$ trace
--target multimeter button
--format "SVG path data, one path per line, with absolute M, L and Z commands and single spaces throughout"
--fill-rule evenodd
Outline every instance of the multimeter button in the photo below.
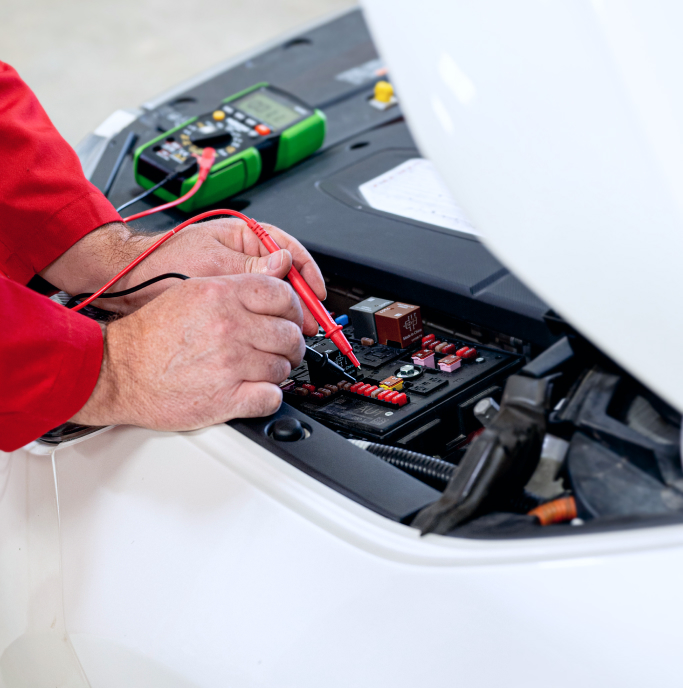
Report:
M 258 124 L 257 126 L 256 124 L 255 131 L 259 134 L 264 136 L 272 132 L 271 131 L 266 125 L 262 124 Z
M 213 119 L 217 121 L 221 121 L 225 119 L 226 117 L 226 113 L 221 110 L 217 110 L 213 112 Z
M 248 134 L 250 138 L 258 138 L 259 136 L 259 134 L 255 131 L 251 130 Z
M 245 119 L 245 115 L 243 113 L 239 112 L 235 112 L 234 117 L 239 120 L 243 120 Z
M 251 118 L 247 118 L 245 121 L 245 123 L 249 126 L 254 126 L 258 123 L 256 121 Z
M 231 107 L 227 105 L 224 105 L 222 109 L 228 114 L 232 114 L 234 111 L 235 110 Z

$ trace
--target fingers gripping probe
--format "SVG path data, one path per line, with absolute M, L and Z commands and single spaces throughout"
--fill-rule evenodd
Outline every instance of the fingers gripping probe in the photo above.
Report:
M 356 368 L 360 368 L 360 364 L 354 353 L 351 345 L 342 332 L 342 326 L 334 321 L 297 269 L 293 265 L 287 277 L 294 289 L 304 302 L 320 325 L 325 331 L 326 335 L 353 364 Z M 241 216 L 258 237 L 270 253 L 278 252 L 280 248 L 270 235 L 257 221 Z

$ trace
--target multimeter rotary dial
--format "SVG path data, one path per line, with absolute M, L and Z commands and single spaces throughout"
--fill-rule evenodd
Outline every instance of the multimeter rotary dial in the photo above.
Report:
M 205 147 L 212 147 L 220 151 L 224 149 L 226 154 L 231 154 L 242 147 L 243 141 L 241 125 L 236 126 L 229 120 L 225 122 L 217 122 L 206 120 L 193 123 L 186 126 L 179 135 L 181 145 L 193 154 L 200 154 Z
M 215 130 L 212 132 L 204 132 L 200 131 L 189 136 L 190 142 L 196 146 L 201 148 L 208 147 L 219 148 L 227 146 L 231 144 L 233 140 L 233 134 L 229 131 L 221 131 Z

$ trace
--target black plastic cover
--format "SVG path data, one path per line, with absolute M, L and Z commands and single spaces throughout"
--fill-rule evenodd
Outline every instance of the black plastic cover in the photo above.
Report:
M 440 492 L 370 453 L 353 445 L 347 440 L 287 404 L 283 404 L 275 415 L 265 418 L 230 421 L 230 425 L 248 437 L 296 467 L 356 502 L 394 521 L 406 522 L 418 511 L 439 498 Z M 310 430 L 310 436 L 303 440 L 291 442 L 278 442 L 268 433 L 274 422 L 284 418 L 295 418 Z

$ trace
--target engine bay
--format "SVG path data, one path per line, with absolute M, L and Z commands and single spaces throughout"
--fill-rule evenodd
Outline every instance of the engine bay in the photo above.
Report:
M 387 294 L 368 296 L 365 290 L 328 278 L 328 306 L 334 315 L 351 316 L 343 329 L 362 365 L 356 386 L 303 362 L 283 384 L 285 406 L 297 410 L 307 429 L 299 439 L 310 442 L 320 424 L 356 447 L 410 475 L 414 480 L 437 491 L 434 501 L 409 515 L 401 511 L 399 520 L 430 532 L 462 537 L 516 537 L 625 527 L 679 519 L 683 511 L 683 473 L 680 466 L 680 415 L 592 346 L 552 313 L 547 323 L 556 334 L 555 343 L 540 351 L 531 343 L 430 311 L 418 341 L 404 348 L 355 335 L 352 307 L 372 301 L 414 307 Z M 270 421 L 233 421 L 233 425 L 249 435 L 273 443 L 286 457 L 297 453 L 290 437 L 278 438 Z M 333 344 L 321 336 L 307 338 L 307 344 L 354 372 Z M 455 356 L 448 351 L 475 351 L 470 358 L 462 358 L 452 371 L 439 363 Z M 383 397 L 397 379 L 397 387 L 408 399 L 399 406 Z M 416 364 L 416 354 L 433 352 L 426 365 Z M 368 503 L 351 489 L 341 489 L 361 503 Z M 341 443 L 337 461 L 344 462 L 346 451 Z M 321 477 L 311 464 L 303 469 Z M 356 482 L 347 476 L 347 488 Z M 414 497 L 425 496 L 419 488 Z
M 219 99 L 261 80 L 276 84 L 324 111 L 329 125 L 324 146 L 315 155 L 237 195 L 223 205 L 273 223 L 295 236 L 309 249 L 322 269 L 329 294 L 324 306 L 336 317 L 362 366 L 357 372 L 322 333 L 305 341 L 317 356 L 335 363 L 356 381 L 305 361 L 282 384 L 284 404 L 272 418 L 229 421 L 233 428 L 328 486 L 381 515 L 428 533 L 477 538 L 526 537 L 679 522 L 683 516 L 683 475 L 680 452 L 681 415 L 608 358 L 505 268 L 472 233 L 374 208 L 358 189 L 369 181 L 420 156 L 399 106 L 382 111 L 369 106 L 375 81 L 384 71 L 360 12 L 356 10 L 311 31 L 146 104 L 137 119 L 110 140 L 87 142 L 83 150 L 98 153 L 85 167 L 95 184 L 103 188 L 128 133 L 133 132 L 143 144 L 212 107 Z M 117 206 L 138 195 L 132 159 L 126 158 L 109 196 Z M 145 219 L 138 231 L 154 233 L 168 229 L 188 218 L 176 208 Z M 90 430 L 63 426 L 42 438 L 53 445 Z

